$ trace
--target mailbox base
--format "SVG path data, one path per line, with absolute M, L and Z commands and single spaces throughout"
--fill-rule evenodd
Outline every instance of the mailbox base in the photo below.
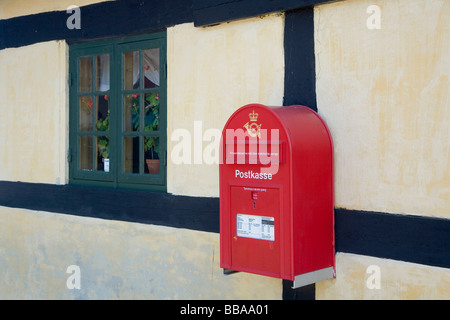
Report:
M 225 275 L 229 275 L 240 272 L 241 271 L 238 271 L 230 269 L 224 268 L 223 270 L 223 274 Z
M 303 274 L 295 276 L 293 283 L 292 289 L 296 289 L 302 287 L 315 283 L 325 280 L 329 280 L 330 279 L 335 278 L 335 271 L 334 267 L 330 267 L 322 269 Z M 240 272 L 232 269 L 223 268 L 223 275 L 229 275 Z
M 292 289 L 295 289 L 321 281 L 331 279 L 335 277 L 335 272 L 334 267 L 329 267 L 327 268 L 326 268 L 307 273 L 295 276 Z

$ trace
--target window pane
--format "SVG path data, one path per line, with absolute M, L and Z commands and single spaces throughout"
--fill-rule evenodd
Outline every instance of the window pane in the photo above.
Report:
M 139 87 L 140 74 L 139 69 L 139 51 L 135 51 L 131 52 L 123 53 L 123 85 L 125 90 L 138 89 Z
M 97 163 L 96 163 L 98 171 L 102 171 L 109 172 L 109 162 L 110 146 L 110 142 L 109 137 L 105 136 L 98 136 L 97 139 Z
M 93 159 L 92 157 L 93 155 L 92 136 L 80 136 L 79 139 L 79 157 L 78 161 L 80 170 L 92 170 L 93 168 Z
M 93 112 L 94 106 L 92 97 L 89 96 L 79 97 L 79 130 L 82 131 L 92 131 L 93 129 Z
M 154 49 L 148 49 L 143 51 L 143 63 L 142 67 L 144 76 L 145 76 L 144 81 L 144 88 L 152 88 L 156 87 L 160 85 L 160 65 L 159 52 L 159 48 Z
M 123 173 L 139 173 L 139 137 L 124 137 L 124 142 L 123 140 L 124 145 L 123 164 Z
M 159 129 L 159 104 L 160 106 L 159 97 L 159 93 L 154 92 L 156 93 L 146 94 L 145 97 L 145 106 L 144 111 L 145 115 L 144 119 L 145 121 L 144 126 L 144 130 L 147 131 L 158 131 Z
M 96 96 L 97 110 L 97 112 L 96 127 L 98 131 L 109 131 L 110 127 L 110 115 L 109 100 L 109 96 L 107 95 L 99 95 L 101 96 Z
M 124 98 L 123 124 L 123 130 L 127 132 L 135 131 L 139 131 L 140 127 L 140 94 L 134 94 L 132 95 L 125 95 Z
M 110 88 L 110 61 L 109 54 L 105 54 L 97 56 L 96 57 L 95 61 L 96 65 L 96 90 L 99 91 L 108 91 Z
M 92 64 L 92 57 L 90 56 L 86 56 L 88 57 L 83 57 L 79 58 L 79 92 L 91 92 L 92 90 L 92 75 L 93 71 Z
M 159 141 L 160 141 L 159 137 L 144 137 L 144 150 L 145 158 L 144 173 L 155 174 L 159 174 Z

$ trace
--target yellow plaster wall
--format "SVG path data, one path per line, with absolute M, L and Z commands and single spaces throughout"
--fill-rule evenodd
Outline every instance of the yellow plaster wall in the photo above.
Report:
M 316 299 L 333 300 L 417 300 L 423 299 L 432 300 L 439 299 L 446 300 L 450 299 L 450 269 L 434 267 L 398 261 L 344 253 L 338 253 L 336 256 L 336 279 L 326 280 L 316 284 Z M 376 281 L 374 277 L 377 273 L 379 276 L 379 287 L 376 286 Z M 373 267 L 378 268 L 378 271 L 374 271 Z
M 69 6 L 74 5 L 79 7 L 95 3 L 107 1 L 114 1 L 112 0 L 57 0 L 59 1 L 51 0 L 32 0 L 34 1 L 26 0 L 0 0 L 0 19 L 7 19 L 19 16 L 26 15 L 35 14 L 50 11 L 65 11 Z
M 67 169 L 66 156 L 68 133 L 67 100 L 68 95 L 67 86 L 67 46 L 64 41 L 53 41 L 17 48 L 0 50 L 0 180 L 58 184 L 67 182 Z
M 283 47 L 284 15 L 274 14 L 267 16 L 233 22 L 206 28 L 196 28 L 190 23 L 175 26 L 167 30 L 168 55 L 168 192 L 187 195 L 217 197 L 219 193 L 218 180 L 218 162 L 208 165 L 203 158 L 194 165 L 194 150 L 192 150 L 191 164 L 175 164 L 171 159 L 171 150 L 181 141 L 171 141 L 172 133 L 178 129 L 185 129 L 190 132 L 192 144 L 194 147 L 194 121 L 201 121 L 201 135 L 210 129 L 221 132 L 226 121 L 233 112 L 245 104 L 257 102 L 270 105 L 281 105 L 283 100 L 284 80 L 284 52 Z M 212 141 L 204 141 L 202 147 L 202 153 Z M 218 148 L 219 142 L 217 138 L 215 142 Z
M 416 0 L 412 1 L 394 0 L 348 0 L 315 7 L 315 30 L 317 97 L 318 109 L 330 128 L 335 144 L 336 178 L 336 206 L 347 208 L 450 218 L 450 2 L 446 0 Z M 381 28 L 370 30 L 366 24 L 372 14 L 366 12 L 370 5 L 378 5 L 381 15 Z
M 157 226 L 81 217 L 52 213 L 0 207 L 0 264 L 1 276 L 0 299 L 258 299 L 282 299 L 282 280 L 242 273 L 225 276 L 219 266 L 219 234 Z M 71 274 L 67 274 L 67 268 L 72 265 L 79 265 L 81 290 L 69 290 L 66 283 Z

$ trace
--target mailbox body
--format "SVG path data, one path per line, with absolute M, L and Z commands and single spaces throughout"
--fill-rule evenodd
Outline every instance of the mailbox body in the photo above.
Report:
M 331 136 L 325 123 L 316 112 L 304 106 L 276 107 L 268 107 L 258 104 L 250 104 L 239 109 L 230 117 L 224 128 L 221 143 L 220 168 L 220 226 L 221 268 L 265 275 L 294 281 L 294 288 L 334 277 L 335 273 L 334 228 L 333 149 Z

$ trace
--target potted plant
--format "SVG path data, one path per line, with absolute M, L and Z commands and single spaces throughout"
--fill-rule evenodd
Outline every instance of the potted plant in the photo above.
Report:
M 109 107 L 108 95 L 104 95 L 104 100 L 106 101 L 99 100 L 99 104 L 96 109 L 100 116 L 100 110 L 107 110 L 106 116 L 103 118 L 99 118 L 95 124 L 97 131 L 102 132 L 109 131 L 110 123 L 110 119 L 109 118 L 110 114 Z M 109 161 L 109 155 L 110 151 L 109 146 L 109 138 L 105 136 L 97 136 L 97 145 L 98 159 L 102 159 L 105 171 L 109 171 L 109 166 L 105 163 Z M 83 111 L 84 115 L 83 117 L 92 119 L 92 117 L 94 103 L 91 97 L 83 97 L 82 99 Z
M 144 123 L 146 124 L 144 128 L 145 131 L 155 131 L 159 130 L 159 93 L 152 93 L 146 95 L 145 100 L 144 115 L 145 119 Z M 146 159 L 146 163 L 150 174 L 159 174 L 159 153 L 160 151 L 159 138 L 157 137 L 148 136 L 144 138 L 144 150 Z
M 151 93 L 149 94 L 145 94 L 144 107 L 144 131 L 147 132 L 159 130 L 159 93 Z M 146 163 L 150 174 L 159 174 L 159 154 L 160 150 L 158 137 L 146 136 L 144 139 L 144 150 Z M 132 122 L 134 129 L 138 130 L 140 125 L 139 108 L 139 95 L 134 93 L 132 101 Z
M 97 141 L 98 154 L 99 158 L 101 158 L 104 165 L 104 170 L 109 172 L 109 158 L 110 148 L 109 144 L 110 142 L 108 137 L 104 136 L 98 136 Z M 110 112 L 109 107 L 105 118 L 101 118 L 97 120 L 96 125 L 97 131 L 105 132 L 109 130 L 110 126 Z M 109 103 L 107 94 L 103 97 L 107 103 Z

